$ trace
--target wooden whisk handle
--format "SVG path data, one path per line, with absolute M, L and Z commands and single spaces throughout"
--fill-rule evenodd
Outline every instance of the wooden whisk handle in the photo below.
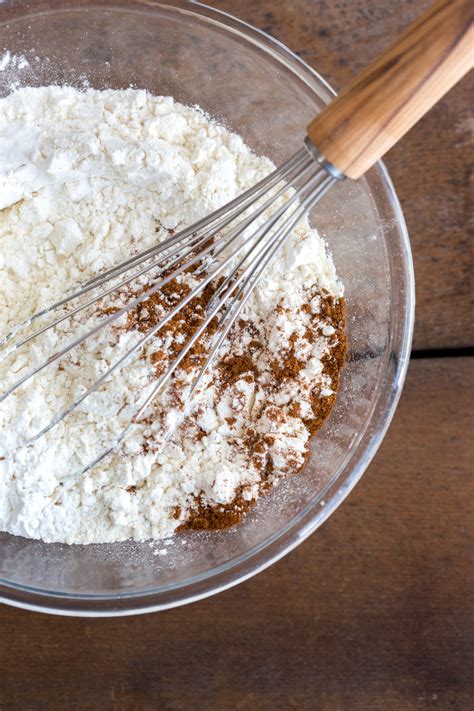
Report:
M 473 17 L 474 4 L 472 0 L 438 0 L 433 7 L 412 24 L 392 46 L 358 76 L 353 83 L 311 122 L 307 130 L 309 137 L 320 153 L 344 175 L 355 179 L 360 177 L 380 158 L 473 66 L 474 44 Z

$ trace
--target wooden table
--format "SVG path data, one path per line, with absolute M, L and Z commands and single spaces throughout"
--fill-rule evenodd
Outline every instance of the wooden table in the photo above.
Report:
M 0 711 L 99 710 L 175 711 L 282 710 L 361 711 L 468 710 L 474 707 L 474 626 L 473 573 L 468 562 L 473 540 L 473 449 L 467 432 L 472 428 L 473 352 L 474 338 L 469 299 L 472 259 L 467 230 L 471 207 L 469 160 L 472 156 L 469 110 L 470 79 L 465 80 L 388 156 L 387 163 L 404 209 L 414 249 L 418 298 L 414 356 L 399 409 L 383 445 L 356 490 L 323 527 L 289 556 L 257 577 L 221 595 L 187 607 L 142 617 L 108 620 L 62 619 L 0 607 Z M 237 15 L 280 38 L 339 88 L 428 4 L 419 0 L 380 0 L 215 0 L 214 5 Z

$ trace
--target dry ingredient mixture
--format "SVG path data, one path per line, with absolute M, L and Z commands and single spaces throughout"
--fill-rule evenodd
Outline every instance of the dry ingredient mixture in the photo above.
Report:
M 193 406 L 186 406 L 186 396 L 209 348 L 216 323 L 183 360 L 169 387 L 154 400 L 130 435 L 112 454 L 86 473 L 78 474 L 128 423 L 137 404 L 199 326 L 220 281 L 211 282 L 131 361 L 31 448 L 21 445 L 82 393 L 204 277 L 191 269 L 36 377 L 0 404 L 0 530 L 49 542 L 84 543 L 165 538 L 182 528 L 215 529 L 235 524 L 263 491 L 304 467 L 309 441 L 332 409 L 344 356 L 344 292 L 321 237 L 303 220 L 263 276 L 204 380 L 202 392 Z M 17 89 L 0 101 L 0 339 L 15 325 L 105 269 L 175 233 L 236 196 L 272 170 L 271 162 L 252 153 L 239 137 L 214 122 L 197 107 L 184 107 L 168 97 L 156 97 L 137 89 L 100 91 L 51 86 Z M 143 277 L 124 290 L 23 347 L 0 362 L 0 382 L 2 391 L 80 332 L 121 307 L 126 299 L 145 292 L 148 282 Z

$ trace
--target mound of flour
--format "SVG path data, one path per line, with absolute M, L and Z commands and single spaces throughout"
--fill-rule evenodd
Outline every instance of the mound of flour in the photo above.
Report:
M 242 354 L 257 338 L 262 347 L 252 374 L 242 372 L 229 384 L 210 374 L 198 409 L 188 416 L 187 427 L 179 427 L 164 448 L 148 445 L 179 418 L 179 406 L 169 393 L 158 399 L 146 424 L 138 426 L 126 444 L 85 474 L 73 475 L 130 420 L 136 398 L 154 381 L 153 352 L 173 346 L 164 337 L 120 372 L 108 386 L 30 448 L 19 447 L 18 438 L 33 435 L 112 364 L 119 348 L 127 348 L 137 334 L 125 329 L 101 342 L 99 337 L 80 348 L 75 355 L 37 375 L 30 387 L 15 392 L 0 404 L 0 530 L 50 542 L 83 543 L 168 537 L 198 506 L 229 506 L 238 494 L 244 501 L 257 498 L 262 481 L 262 466 L 249 449 L 249 432 L 266 444 L 263 456 L 273 461 L 272 481 L 302 467 L 310 434 L 303 422 L 312 416 L 310 395 L 316 385 L 321 398 L 335 395 L 321 362 L 336 344 L 333 327 L 321 310 L 321 293 L 340 299 L 343 290 L 320 236 L 304 220 L 289 239 L 281 255 L 266 272 L 243 313 L 244 328 L 232 345 Z M 239 137 L 212 121 L 202 111 L 138 90 L 79 91 L 67 86 L 17 89 L 0 101 L 0 337 L 15 325 L 105 269 L 206 215 L 261 179 L 273 168 L 268 159 L 254 155 Z M 1 391 L 57 349 L 62 337 L 75 333 L 82 325 L 79 319 L 59 334 L 50 334 L 0 363 Z M 269 397 L 274 355 L 285 351 L 296 343 L 302 367 L 297 380 L 289 380 Z M 303 337 L 316 320 L 320 327 L 311 343 Z M 228 343 L 220 355 L 231 357 Z

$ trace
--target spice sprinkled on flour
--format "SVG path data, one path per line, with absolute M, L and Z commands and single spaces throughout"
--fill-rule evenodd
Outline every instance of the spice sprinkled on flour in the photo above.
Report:
M 334 404 L 345 353 L 343 289 L 323 242 L 304 219 L 264 274 L 205 377 L 197 398 L 188 404 L 189 390 L 209 351 L 218 321 L 214 321 L 180 364 L 166 389 L 150 405 L 128 439 L 102 462 L 79 477 L 70 477 L 72 464 L 81 463 L 113 439 L 129 419 L 138 398 L 158 380 L 201 325 L 222 280 L 211 281 L 198 297 L 193 298 L 97 393 L 36 444 L 0 461 L 0 530 L 52 542 L 81 543 L 160 539 L 182 529 L 217 529 L 235 525 L 260 496 L 282 478 L 298 473 L 306 462 L 310 437 L 320 428 Z M 83 91 L 55 86 L 18 89 L 0 101 L 0 262 L 4 275 L 0 284 L 0 328 L 2 335 L 16 324 L 119 261 L 149 247 L 221 206 L 266 175 L 273 167 L 267 159 L 254 155 L 238 136 L 227 131 L 199 110 L 136 90 Z M 17 432 L 32 434 L 100 376 L 118 357 L 173 309 L 206 275 L 205 269 L 190 269 L 144 300 L 104 333 L 100 332 L 37 377 L 32 388 L 20 390 L 0 404 L 0 451 L 15 451 Z M 7 385 L 57 349 L 78 330 L 97 322 L 98 312 L 89 310 L 81 322 L 68 321 L 56 332 L 0 363 L 0 380 Z M 102 315 L 118 311 L 129 298 L 145 293 L 150 283 L 144 278 L 101 303 Z

